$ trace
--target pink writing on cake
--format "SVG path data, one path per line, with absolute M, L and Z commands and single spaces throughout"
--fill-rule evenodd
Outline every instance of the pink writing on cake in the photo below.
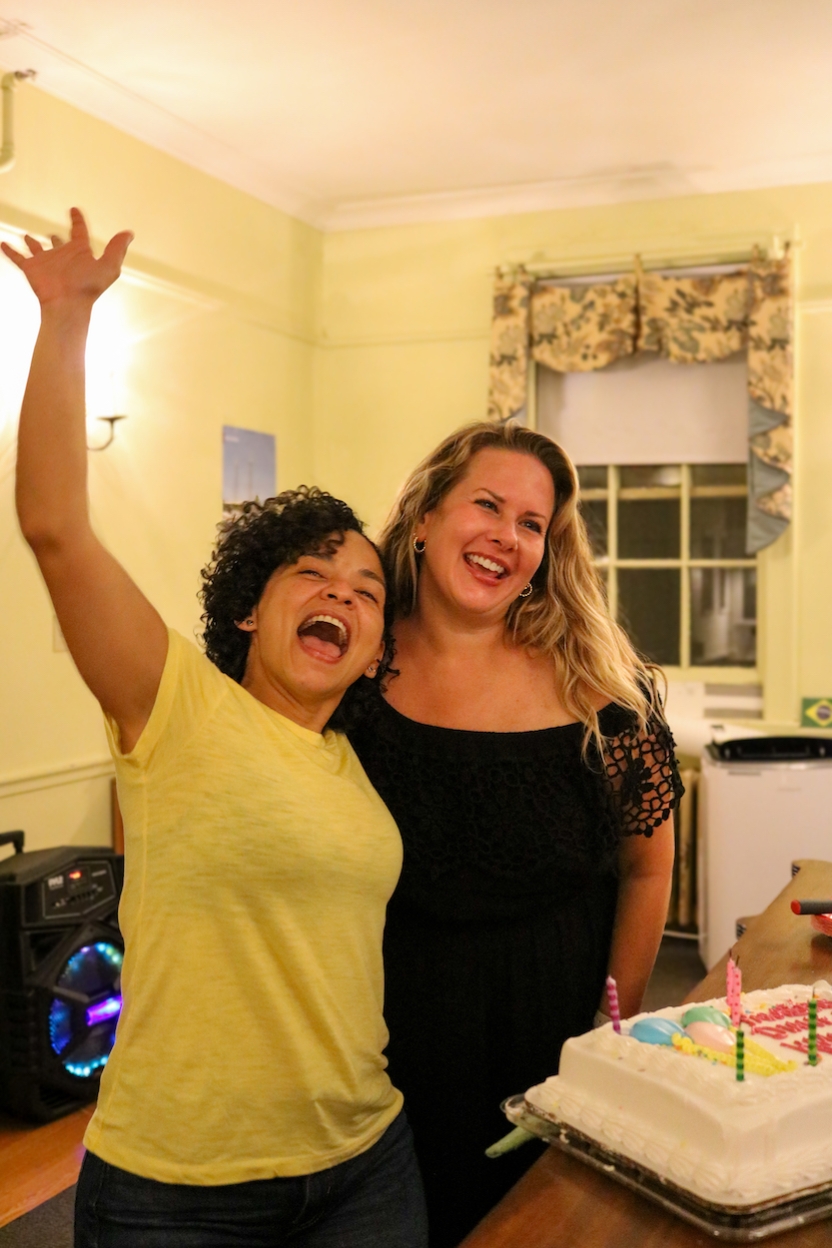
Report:
M 799 1025 L 804 1030 L 808 1029 L 808 1002 L 793 1003 L 776 1005 L 765 1011 L 756 1012 L 745 1017 L 754 1033 L 773 1034 L 764 1030 L 767 1024 L 778 1023 L 786 1019 L 792 1019 L 799 1020 Z M 832 1014 L 822 1018 L 822 1010 L 832 1011 L 832 1000 L 824 1000 L 817 1001 L 818 1015 L 818 1026 L 832 1027 Z
M 765 1036 L 778 1040 L 786 1038 L 790 1035 L 805 1033 L 808 1031 L 808 1021 L 804 1019 L 794 1019 L 763 1026 L 753 1026 L 752 1031 L 755 1036 Z
M 785 1041 L 781 1042 L 781 1047 L 804 1053 L 808 1053 L 808 1036 L 806 1040 Z M 817 1053 L 832 1054 L 832 1037 L 818 1034 L 817 1039 Z

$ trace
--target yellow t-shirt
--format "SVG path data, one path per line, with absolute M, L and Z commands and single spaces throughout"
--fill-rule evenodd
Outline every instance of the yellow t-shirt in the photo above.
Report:
M 403 1100 L 386 1075 L 381 948 L 385 908 L 402 866 L 399 832 L 344 735 L 306 730 L 260 703 L 172 630 L 165 668 L 151 717 L 132 753 L 120 754 L 113 725 L 108 725 L 125 828 L 126 873 L 119 916 L 126 946 L 122 984 L 124 1003 L 113 1052 L 102 1076 L 98 1105 L 84 1142 L 98 1157 L 127 1171 L 164 1182 L 211 1185 L 317 1172 L 358 1154 L 373 1144 L 399 1112 Z

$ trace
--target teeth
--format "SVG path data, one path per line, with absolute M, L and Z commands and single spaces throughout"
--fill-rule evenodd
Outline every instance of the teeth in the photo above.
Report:
M 493 561 L 481 556 L 475 554 L 467 555 L 468 560 L 481 566 L 488 571 L 499 574 L 503 574 L 505 570 L 503 566 Z
M 336 626 L 339 630 L 343 639 L 347 638 L 347 630 L 343 622 L 336 618 L 325 614 L 319 614 L 309 618 L 306 622 L 306 626 L 319 622 L 325 622 Z

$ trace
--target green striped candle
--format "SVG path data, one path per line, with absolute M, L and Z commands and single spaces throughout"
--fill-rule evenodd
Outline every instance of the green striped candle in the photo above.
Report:
M 737 1081 L 744 1081 L 744 1032 L 742 1028 L 738 1028 L 736 1035 L 736 1077 Z
M 818 1064 L 817 1043 L 817 1001 L 814 994 L 808 1004 L 808 1061 L 810 1065 L 814 1066 Z

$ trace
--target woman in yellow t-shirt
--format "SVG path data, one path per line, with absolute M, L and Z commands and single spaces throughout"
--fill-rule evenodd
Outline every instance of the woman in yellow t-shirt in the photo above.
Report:
M 402 866 L 399 832 L 339 729 L 371 677 L 390 660 L 385 639 L 385 585 L 379 557 L 350 508 L 327 494 L 303 488 L 245 508 L 225 525 L 203 580 L 206 655 L 170 629 L 91 530 L 86 490 L 84 352 L 92 304 L 117 277 L 132 236 L 119 233 L 96 261 L 82 214 L 73 209 L 70 241 L 46 249 L 28 236 L 29 257 L 3 244 L 4 253 L 24 272 L 41 304 L 41 324 L 21 413 L 16 499 L 22 530 L 36 556 L 74 662 L 104 710 L 125 821 L 125 886 L 119 915 L 125 941 L 121 1018 L 88 1134 L 76 1205 L 76 1248 L 264 1248 L 288 1242 L 306 1248 L 425 1248 L 425 1206 L 402 1101 L 386 1075 L 381 945 L 385 908 Z

